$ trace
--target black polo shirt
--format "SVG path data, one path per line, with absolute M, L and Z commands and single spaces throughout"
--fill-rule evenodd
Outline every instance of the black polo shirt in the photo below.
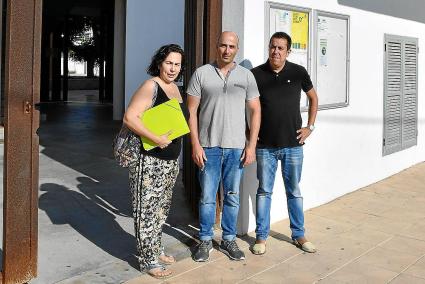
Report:
M 290 147 L 300 146 L 297 138 L 298 135 L 296 131 L 302 127 L 302 120 L 300 110 L 300 104 L 301 90 L 307 92 L 313 88 L 313 86 L 309 75 L 305 68 L 299 65 L 286 61 L 283 69 L 278 73 L 274 72 L 270 67 L 268 60 L 267 62 L 251 70 L 255 77 L 260 94 L 261 110 L 261 125 L 259 135 L 259 139 L 257 144 L 259 148 Z

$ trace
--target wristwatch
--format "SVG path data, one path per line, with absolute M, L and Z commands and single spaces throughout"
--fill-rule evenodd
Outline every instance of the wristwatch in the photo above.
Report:
M 308 125 L 307 128 L 309 128 L 310 131 L 312 131 L 316 128 L 315 127 L 314 125 Z

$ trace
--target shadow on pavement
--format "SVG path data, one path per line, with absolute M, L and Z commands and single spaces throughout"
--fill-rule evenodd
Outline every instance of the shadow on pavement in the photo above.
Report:
M 114 136 L 121 126 L 121 121 L 112 121 L 112 105 L 87 103 L 51 103 L 42 105 L 41 112 L 42 122 L 39 130 L 40 144 L 40 179 L 39 208 L 45 212 L 48 218 L 41 214 L 40 231 L 40 239 L 51 244 L 40 254 L 41 274 L 45 266 L 47 270 L 58 269 L 57 275 L 50 279 L 61 279 L 65 270 L 64 261 L 75 260 L 81 252 L 72 250 L 72 246 L 62 250 L 71 255 L 60 264 L 56 264 L 55 254 L 49 251 L 49 247 L 62 247 L 61 238 L 67 232 L 55 225 L 68 225 L 80 235 L 108 254 L 124 261 L 137 269 L 136 244 L 133 229 L 131 199 L 128 183 L 128 171 L 118 166 L 113 158 L 111 144 Z M 180 259 L 190 256 L 189 247 L 195 244 L 194 237 L 197 233 L 195 220 L 184 194 L 184 190 L 180 175 L 175 187 L 170 215 L 164 230 L 163 245 Z M 88 255 L 92 264 L 102 261 L 97 256 L 101 254 L 95 249 L 86 245 Z M 89 269 L 80 263 L 72 263 L 72 267 L 80 266 L 76 273 Z M 57 235 L 46 234 L 46 232 L 53 232 Z M 109 261 L 116 261 L 111 257 Z
M 50 183 L 45 183 L 40 186 L 41 195 L 39 199 L 39 208 L 45 211 L 53 224 L 58 225 L 68 224 L 81 235 L 106 252 L 115 257 L 124 260 L 137 269 L 137 262 L 133 261 L 131 256 L 135 254 L 135 240 L 134 236 L 124 231 L 118 223 L 114 214 L 103 208 L 103 204 L 92 198 L 78 192 L 69 189 L 61 185 Z M 86 189 L 93 185 L 90 183 L 81 183 L 80 187 Z

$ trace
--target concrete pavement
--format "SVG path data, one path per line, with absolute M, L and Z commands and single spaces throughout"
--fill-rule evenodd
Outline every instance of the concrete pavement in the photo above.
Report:
M 128 171 L 118 166 L 112 156 L 111 143 L 121 124 L 112 120 L 112 105 L 88 103 L 46 104 L 42 106 L 42 120 L 39 132 L 40 139 L 39 216 L 39 237 L 38 276 L 31 283 L 49 284 L 54 283 L 109 283 L 113 284 L 121 283 L 141 274 L 137 269 L 136 252 L 130 194 L 128 188 Z M 165 229 L 163 243 L 179 260 L 188 257 L 191 252 L 186 248 L 195 242 L 190 235 L 196 233 L 188 225 L 193 223 L 191 212 L 184 199 L 183 187 L 179 178 L 175 190 L 173 204 L 171 210 L 172 214 L 168 220 L 170 226 Z M 92 97 L 94 92 L 80 91 L 80 97 Z M 184 231 L 178 228 L 185 225 Z
M 239 262 L 231 261 L 217 250 L 213 251 L 211 261 L 207 263 L 194 263 L 190 257 L 190 249 L 195 243 L 197 225 L 185 200 L 181 180 L 176 184 L 172 208 L 163 239 L 167 251 L 175 255 L 178 261 L 172 268 L 176 274 L 165 283 L 388 283 L 425 283 L 425 162 L 384 180 L 337 199 L 332 202 L 306 212 L 306 226 L 309 239 L 317 245 L 319 251 L 315 254 L 305 254 L 293 246 L 289 239 L 290 233 L 287 220 L 272 225 L 272 235 L 267 242 L 267 253 L 261 257 L 250 254 L 249 247 L 254 241 L 253 233 L 238 238 L 239 246 L 245 250 L 247 260 Z M 112 107 L 107 105 L 85 104 L 74 104 L 45 105 L 40 135 L 39 249 L 38 277 L 30 283 L 85 283 L 89 284 L 120 283 L 157 283 L 161 282 L 139 272 L 135 258 L 135 244 L 126 170 L 117 166 L 111 155 L 111 140 L 121 124 L 111 120 Z M 90 98 L 93 93 L 81 94 Z
M 288 219 L 272 225 L 272 236 L 268 239 L 266 255 L 254 256 L 248 249 L 255 239 L 255 235 L 251 233 L 238 239 L 238 243 L 247 256 L 246 260 L 238 262 L 232 261 L 215 249 L 208 263 L 197 263 L 188 258 L 180 261 L 171 267 L 176 274 L 162 283 L 328 283 L 425 283 L 425 163 L 421 163 L 389 178 L 344 196 L 324 205 L 307 211 L 305 217 L 309 239 L 317 245 L 318 252 L 314 254 L 304 253 L 291 244 Z M 126 282 L 126 284 L 157 283 L 162 282 L 147 275 L 143 275 Z

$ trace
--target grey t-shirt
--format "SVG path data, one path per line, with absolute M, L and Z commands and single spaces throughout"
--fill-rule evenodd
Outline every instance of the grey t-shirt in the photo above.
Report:
M 246 140 L 245 133 L 246 121 L 245 117 L 246 101 L 259 97 L 259 93 L 254 76 L 248 69 L 236 64 L 234 68 L 229 71 L 225 78 L 217 66 L 213 63 L 204 65 L 198 68 L 194 73 L 188 85 L 187 94 L 193 96 L 200 98 L 198 129 L 200 143 L 202 147 L 215 147 L 244 149 Z

